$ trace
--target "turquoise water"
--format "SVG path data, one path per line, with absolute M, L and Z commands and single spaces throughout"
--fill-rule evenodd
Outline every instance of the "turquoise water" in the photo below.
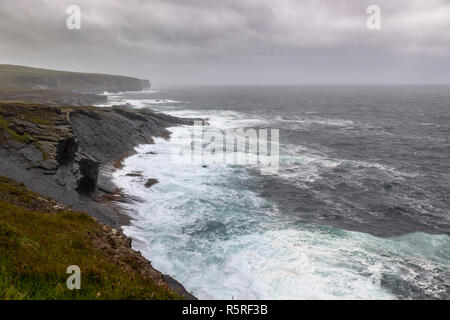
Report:
M 171 128 L 172 138 L 168 141 L 156 138 L 154 145 L 143 145 L 136 148 L 137 154 L 125 160 L 123 169 L 114 173 L 115 182 L 128 193 L 141 198 L 142 202 L 126 205 L 132 218 L 131 225 L 124 227 L 126 233 L 134 238 L 133 247 L 141 251 L 157 269 L 174 277 L 196 296 L 202 299 L 380 299 L 449 298 L 450 236 L 443 234 L 430 234 L 420 231 L 408 232 L 400 235 L 380 236 L 366 232 L 338 227 L 324 218 L 324 224 L 317 216 L 323 214 L 318 206 L 314 220 L 288 213 L 283 204 L 264 194 L 261 185 L 270 182 L 270 178 L 263 178 L 249 168 L 218 163 L 205 166 L 193 163 L 173 163 L 171 149 L 190 143 L 189 137 L 192 127 Z M 297 186 L 296 193 L 323 179 L 327 172 L 343 166 L 350 166 L 356 170 L 375 170 L 380 177 L 388 176 L 396 181 L 404 181 L 416 176 L 412 173 L 387 164 L 360 159 L 344 159 L 324 155 L 299 144 L 294 146 L 283 140 L 280 151 L 281 170 L 277 179 Z M 197 110 L 170 96 L 170 101 L 163 103 L 154 99 L 154 92 L 136 107 L 149 107 L 180 116 L 208 117 L 210 125 L 217 128 L 267 126 L 271 120 L 265 117 L 234 110 Z M 328 124 L 339 127 L 355 126 L 355 122 L 349 120 L 339 121 L 327 119 Z M 148 189 L 143 185 L 148 178 L 156 178 L 160 182 Z M 140 172 L 142 177 L 127 176 L 132 172 Z M 298 170 L 285 170 L 294 164 Z M 338 206 L 338 203 L 330 202 L 328 206 Z

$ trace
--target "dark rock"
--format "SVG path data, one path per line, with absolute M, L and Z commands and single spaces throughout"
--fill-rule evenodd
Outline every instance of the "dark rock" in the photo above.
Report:
M 70 115 L 70 120 L 75 136 L 80 142 L 80 147 L 87 153 L 104 164 L 109 164 L 123 155 L 132 153 L 135 147 L 140 144 L 147 144 L 152 142 L 154 136 L 160 136 L 162 132 L 168 137 L 168 133 L 165 128 L 184 124 L 188 125 L 193 123 L 193 121 L 199 119 L 183 119 L 155 112 L 147 109 L 141 110 L 137 110 L 124 107 L 120 107 L 126 110 L 126 115 L 107 109 L 101 108 L 93 109 L 88 113 L 74 110 Z M 142 115 L 147 121 L 138 120 Z M 129 116 L 134 113 L 140 116 Z
M 74 112 L 74 114 L 79 114 L 84 115 L 88 117 L 96 120 L 100 120 L 101 119 L 100 114 L 91 110 L 77 109 Z
M 84 194 L 89 194 L 93 192 L 96 188 L 99 171 L 99 162 L 96 161 L 89 158 L 82 158 L 78 163 L 81 176 L 78 182 L 78 187 L 77 189 L 79 193 Z
M 142 177 L 142 173 L 137 172 L 134 172 L 126 174 L 126 176 L 135 177 Z
M 79 146 L 78 142 L 74 137 L 70 137 L 68 138 L 59 140 L 56 149 L 56 159 L 60 164 L 64 164 L 74 159 Z
M 156 179 L 148 179 L 148 180 L 145 184 L 144 186 L 147 188 L 149 188 L 155 184 L 159 183 L 160 182 Z
M 186 299 L 189 300 L 197 300 L 197 298 L 191 294 L 185 289 L 183 285 L 180 284 L 180 283 L 170 276 L 164 274 L 164 279 L 167 284 L 170 288 L 178 293 Z
M 168 137 L 168 132 L 165 128 L 183 124 L 191 124 L 195 120 L 181 119 L 147 110 L 133 110 L 129 107 L 125 112 L 93 107 L 85 108 L 70 107 L 65 109 L 59 108 L 49 117 L 51 125 L 19 123 L 14 126 L 22 128 L 33 137 L 50 137 L 52 141 L 37 140 L 33 143 L 26 142 L 21 144 L 6 136 L 7 141 L 0 148 L 0 173 L 26 185 L 30 189 L 43 195 L 51 197 L 63 204 L 68 205 L 74 210 L 87 212 L 96 219 L 111 226 L 118 227 L 129 222 L 128 218 L 109 202 L 95 202 L 93 198 L 106 194 L 113 195 L 112 199 L 124 202 L 141 201 L 126 195 L 118 195 L 110 178 L 110 173 L 114 160 L 122 155 L 131 153 L 137 145 L 151 142 L 153 137 L 163 134 Z M 187 298 L 192 298 L 176 280 L 167 276 L 166 280 L 169 286 L 181 293 Z M 16 116 L 22 106 L 16 110 L 12 106 L 4 105 L 0 111 L 22 121 L 26 119 Z M 41 113 L 42 106 L 26 106 L 27 111 Z M 159 181 L 150 178 L 146 183 L 149 188 Z M 126 245 L 130 247 L 130 239 Z M 149 263 L 142 258 L 144 263 Z
M 144 116 L 133 110 L 129 110 L 124 108 L 118 107 L 111 107 L 111 108 L 114 112 L 118 113 L 128 119 L 133 120 L 138 120 L 144 122 L 148 122 L 148 119 L 144 117 Z M 143 125 L 139 126 L 142 127 Z

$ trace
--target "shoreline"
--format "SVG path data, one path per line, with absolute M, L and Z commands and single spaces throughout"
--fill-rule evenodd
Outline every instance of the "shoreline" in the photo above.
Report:
M 191 123 L 197 119 L 188 119 L 178 118 L 148 110 L 136 110 L 126 106 L 114 106 L 109 108 L 89 107 L 57 107 L 33 103 L 18 103 L 6 102 L 0 104 L 0 119 L 4 133 L 0 140 L 0 174 L 23 184 L 32 191 L 51 198 L 75 211 L 85 212 L 109 228 L 116 229 L 129 224 L 129 218 L 122 208 L 113 203 L 118 192 L 111 175 L 115 162 L 122 160 L 133 151 L 136 146 L 153 141 L 153 137 L 168 137 L 170 132 L 165 128 Z M 165 283 L 175 292 L 187 299 L 197 299 L 186 290 L 181 283 L 153 268 L 149 260 L 145 259 L 150 267 L 163 278 Z M 127 201 L 133 200 L 133 195 L 123 195 Z
M 121 203 L 131 203 L 140 200 L 132 195 L 126 193 L 116 185 L 116 184 L 113 180 L 113 173 L 118 170 L 122 169 L 124 160 L 136 154 L 135 148 L 141 144 L 137 144 L 131 147 L 134 150 L 121 154 L 116 158 L 102 164 L 99 169 L 99 173 L 97 183 L 97 189 L 105 194 L 99 196 L 104 198 L 100 203 L 104 202 L 117 214 L 117 218 L 115 221 L 115 226 L 126 239 L 129 239 L 131 249 L 143 257 L 143 259 L 147 260 L 151 268 L 155 270 L 161 274 L 169 288 L 176 292 L 188 300 L 197 300 L 197 298 L 192 294 L 178 281 L 171 276 L 160 271 L 154 268 L 150 259 L 145 258 L 139 250 L 134 250 L 133 247 L 132 242 L 138 240 L 125 234 L 122 227 L 129 226 L 132 219 L 131 217 L 121 205 Z M 177 118 L 161 113 L 158 114 L 169 117 L 173 120 L 177 121 L 176 125 L 185 125 L 197 119 L 187 119 Z M 170 139 L 171 133 L 166 127 L 160 132 L 159 136 Z M 151 138 L 146 144 L 154 144 L 154 136 L 151 136 Z
M 168 286 L 173 290 L 189 300 L 198 300 L 198 298 L 196 297 L 185 288 L 184 285 L 170 275 L 164 273 L 151 265 L 152 261 L 142 255 L 142 253 L 138 250 L 133 249 L 133 242 L 137 241 L 139 240 L 131 236 L 127 235 L 123 229 L 124 226 L 130 226 L 133 219 L 127 211 L 120 203 L 132 203 L 140 200 L 139 199 L 130 194 L 125 193 L 121 188 L 119 192 L 113 194 L 118 198 L 112 198 L 108 200 L 110 206 L 118 213 L 117 227 L 126 239 L 129 239 L 131 249 L 141 255 L 144 259 L 148 261 L 152 268 L 161 273 Z M 113 165 L 109 165 L 102 171 L 102 177 L 103 183 L 107 183 L 114 186 L 119 189 L 113 180 L 114 179 L 112 175 L 115 171 L 122 169 L 122 167 L 117 167 Z M 134 155 L 136 153 L 121 157 L 113 162 L 120 161 L 122 163 L 125 159 Z

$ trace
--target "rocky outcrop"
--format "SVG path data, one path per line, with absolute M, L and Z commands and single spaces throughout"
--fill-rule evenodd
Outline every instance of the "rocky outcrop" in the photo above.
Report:
M 107 108 L 83 107 L 75 108 L 53 107 L 35 104 L 0 103 L 0 174 L 24 183 L 34 191 L 50 196 L 60 202 L 78 210 L 87 211 L 102 222 L 116 227 L 124 222 L 124 218 L 118 211 L 107 204 L 94 201 L 104 194 L 115 195 L 116 188 L 109 179 L 110 171 L 115 160 L 120 160 L 133 152 L 136 145 L 153 142 L 153 136 L 166 136 L 170 133 L 165 128 L 179 124 L 189 124 L 193 120 L 181 119 L 147 110 L 134 110 L 126 106 Z
M 118 106 L 110 108 L 80 107 L 53 107 L 35 104 L 0 103 L 0 174 L 24 184 L 33 191 L 52 198 L 64 205 L 70 206 L 74 210 L 85 211 L 101 222 L 114 228 L 118 228 L 127 222 L 127 218 L 115 206 L 111 205 L 111 201 L 133 201 L 138 200 L 122 194 L 111 181 L 110 174 L 114 161 L 132 153 L 137 145 L 152 142 L 155 136 L 169 137 L 170 132 L 165 128 L 182 124 L 191 124 L 195 119 L 182 119 L 146 110 L 134 110 L 126 106 Z M 193 298 L 180 284 L 165 274 L 162 279 L 172 288 L 188 298 Z M 143 265 L 148 262 L 141 257 Z
M 92 194 L 96 190 L 98 177 L 99 173 L 99 167 L 100 163 L 88 157 L 83 157 L 78 161 L 79 173 L 79 178 L 77 181 L 77 191 L 82 194 L 88 194 L 86 195 Z
M 1 271 L 3 283 L 0 287 L 0 297 L 11 299 L 56 299 L 51 290 L 58 290 L 57 279 L 61 278 L 58 273 L 64 270 L 68 264 L 73 263 L 73 256 L 80 261 L 90 261 L 80 265 L 82 272 L 89 272 L 89 279 L 102 279 L 106 273 L 115 275 L 107 281 L 91 282 L 87 291 L 72 292 L 68 289 L 64 292 L 59 291 L 56 296 L 62 299 L 101 299 L 104 294 L 109 299 L 160 299 L 181 298 L 175 292 L 187 299 L 195 299 L 179 283 L 155 269 L 139 252 L 132 249 L 132 239 L 123 234 L 122 230 L 109 227 L 89 217 L 85 213 L 72 211 L 68 206 L 62 205 L 53 199 L 33 192 L 20 183 L 0 175 L 0 260 L 8 264 Z M 61 267 L 51 268 L 43 268 L 43 263 Z M 36 281 L 28 281 L 31 273 L 40 285 L 35 285 Z M 10 290 L 20 286 L 20 290 Z M 65 284 L 64 277 L 60 284 Z M 49 277 L 50 272 L 56 276 Z
M 69 137 L 58 140 L 56 147 L 56 160 L 57 160 L 59 164 L 63 165 L 73 160 L 75 157 L 79 147 L 79 143 L 75 138 L 74 136 L 69 136 Z
M 163 274 L 152 267 L 148 260 L 144 258 L 140 252 L 137 252 L 132 249 L 132 239 L 123 234 L 123 232 L 119 229 L 115 229 L 108 226 L 103 226 L 103 232 L 94 239 L 94 244 L 105 253 L 112 257 L 113 261 L 126 270 L 132 271 L 133 270 L 137 271 L 142 275 L 151 279 L 156 283 L 160 285 L 166 285 L 186 299 L 193 300 L 197 299 L 185 289 L 181 284 L 171 277 Z M 133 264 L 129 262 L 133 260 Z
M 148 179 L 146 183 L 143 185 L 147 188 L 149 188 L 158 183 L 160 182 L 156 179 L 152 178 L 153 179 Z
M 183 124 L 192 124 L 194 119 L 182 119 L 159 113 L 146 109 L 134 109 L 124 106 L 116 106 L 109 108 L 83 108 L 73 109 L 70 114 L 70 121 L 75 134 L 85 152 L 92 156 L 103 164 L 112 164 L 115 160 L 120 158 L 124 155 L 128 155 L 133 152 L 135 147 L 140 144 L 144 144 L 153 143 L 153 137 L 163 136 L 167 136 L 171 133 L 165 128 Z

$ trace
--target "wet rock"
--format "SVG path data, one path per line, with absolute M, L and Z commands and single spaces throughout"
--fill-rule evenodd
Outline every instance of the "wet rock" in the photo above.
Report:
M 142 173 L 140 172 L 134 172 L 126 174 L 126 176 L 135 177 L 142 177 Z
M 165 281 L 169 287 L 173 290 L 177 292 L 185 298 L 185 299 L 190 300 L 197 300 L 197 298 L 191 294 L 185 289 L 183 285 L 170 276 L 165 274 L 163 276 Z
M 148 179 L 144 186 L 147 188 L 149 188 L 154 185 L 160 182 L 156 179 Z

